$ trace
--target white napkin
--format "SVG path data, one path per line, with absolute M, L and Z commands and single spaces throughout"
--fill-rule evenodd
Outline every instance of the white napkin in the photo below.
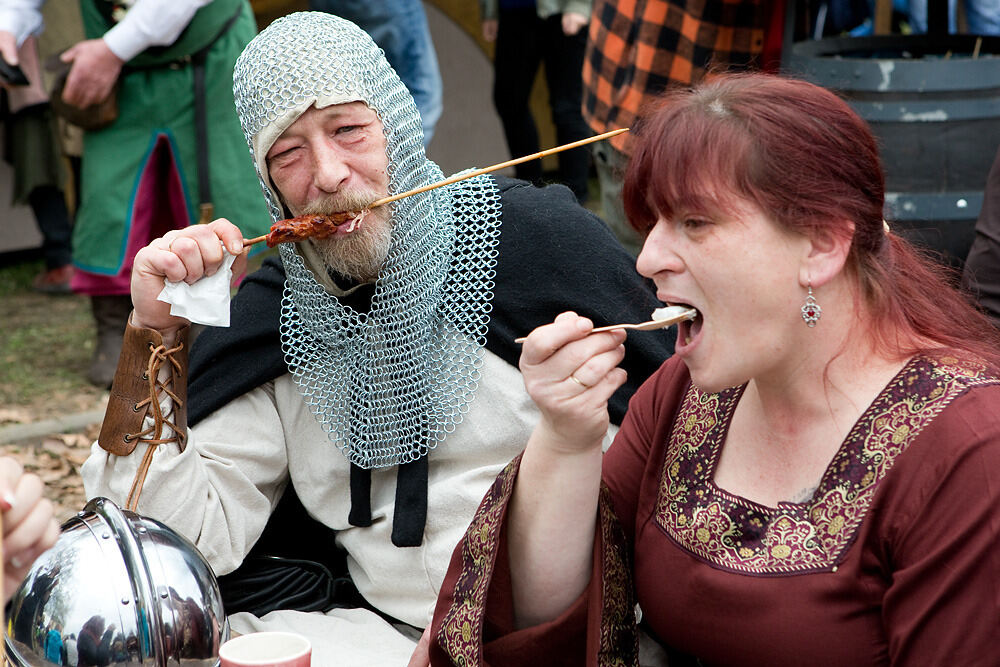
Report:
M 232 278 L 231 268 L 236 256 L 226 252 L 223 264 L 215 274 L 204 277 L 193 284 L 166 280 L 164 288 L 158 296 L 158 300 L 171 304 L 170 314 L 185 318 L 192 322 L 206 325 L 228 327 L 230 323 L 230 289 Z

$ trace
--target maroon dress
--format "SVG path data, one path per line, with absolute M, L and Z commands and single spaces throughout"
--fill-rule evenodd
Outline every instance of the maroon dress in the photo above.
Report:
M 685 365 L 673 357 L 635 394 L 617 439 L 605 457 L 593 576 L 587 590 L 561 617 L 539 627 L 513 630 L 504 518 L 519 461 L 513 462 L 490 490 L 453 558 L 433 619 L 432 665 L 637 664 L 633 604 L 638 601 L 644 628 L 676 654 L 696 657 L 703 665 L 1000 665 L 1000 380 L 976 360 L 944 354 L 912 359 L 862 414 L 834 457 L 810 501 L 767 507 L 729 493 L 713 484 L 714 473 L 742 386 L 716 394 L 701 393 L 691 385 Z

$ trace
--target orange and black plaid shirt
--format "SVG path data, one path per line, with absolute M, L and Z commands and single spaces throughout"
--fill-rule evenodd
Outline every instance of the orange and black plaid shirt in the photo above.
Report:
M 775 2 L 771 0 L 595 0 L 590 23 L 587 49 L 582 73 L 584 86 L 583 116 L 594 131 L 599 133 L 633 125 L 643 104 L 670 85 L 685 85 L 698 81 L 710 65 L 733 69 L 755 67 L 764 45 L 764 36 Z M 610 140 L 619 151 L 627 152 L 627 133 Z

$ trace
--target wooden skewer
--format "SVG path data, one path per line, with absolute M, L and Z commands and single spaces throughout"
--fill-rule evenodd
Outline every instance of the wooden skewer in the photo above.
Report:
M 451 184 L 525 162 L 581 146 L 627 132 L 631 128 L 622 128 L 559 146 L 476 170 L 468 173 L 455 175 L 439 182 L 420 187 L 409 191 L 377 200 L 367 207 L 370 209 L 384 205 L 407 197 Z M 244 247 L 248 247 L 265 240 L 267 235 L 243 240 Z

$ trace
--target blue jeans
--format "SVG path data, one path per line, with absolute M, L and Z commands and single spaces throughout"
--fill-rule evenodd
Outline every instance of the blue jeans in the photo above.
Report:
M 388 61 L 412 94 L 422 120 L 424 146 L 429 144 L 442 111 L 442 83 L 437 60 L 423 6 L 421 0 L 309 0 L 310 10 L 328 12 L 351 21 L 367 32 L 384 52 Z
M 1000 0 L 965 0 L 966 16 L 969 34 L 988 35 L 1000 35 Z M 927 0 L 909 0 L 909 20 L 914 33 L 927 33 Z M 949 33 L 956 33 L 956 0 L 948 0 L 949 18 Z

